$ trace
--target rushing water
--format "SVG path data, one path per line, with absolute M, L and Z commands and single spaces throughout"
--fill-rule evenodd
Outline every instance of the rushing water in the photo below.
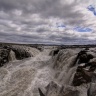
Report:
M 38 88 L 42 88 L 40 89 L 45 93 L 46 93 L 46 89 L 45 87 L 52 81 L 56 82 L 61 85 L 65 86 L 66 84 L 66 88 L 70 86 L 71 89 L 78 90 L 79 92 L 79 96 L 88 96 L 88 92 L 92 94 L 94 85 L 96 85 L 95 82 L 91 84 L 84 84 L 80 86 L 76 87 L 72 86 L 72 83 L 73 77 L 76 71 L 77 65 L 70 67 L 74 61 L 78 52 L 78 50 L 74 50 L 76 51 L 70 49 L 66 50 L 61 50 L 55 57 L 49 56 L 51 49 L 46 49 L 42 52 L 38 52 L 40 53 L 34 57 L 32 57 L 27 59 L 21 60 L 16 60 L 15 55 L 16 54 L 12 51 L 10 54 L 10 60 L 12 61 L 0 68 L 0 96 L 40 96 L 38 90 Z M 92 90 L 88 91 L 88 88 L 89 90 L 91 85 L 91 89 Z M 66 96 L 72 96 L 70 95 L 63 95 Z M 54 95 L 49 95 L 52 96 L 56 96 Z M 96 95 L 91 95 L 94 96 Z M 74 96 L 76 96 L 75 94 Z
M 51 56 L 48 56 L 49 52 L 49 50 L 44 50 L 44 51 L 37 55 L 37 56 L 29 58 L 29 59 L 19 61 L 11 62 L 5 65 L 4 67 L 0 68 L 0 96 L 39 96 L 38 91 L 38 87 L 45 88 L 43 87 L 47 86 L 50 81 L 53 80 L 53 73 L 51 68 L 50 67 L 48 62 L 46 61 L 50 60 Z M 11 60 L 15 59 L 14 54 L 15 53 L 11 52 Z
M 12 49 L 9 54 L 9 61 L 13 61 L 16 60 L 16 56 L 14 51 L 13 53 Z

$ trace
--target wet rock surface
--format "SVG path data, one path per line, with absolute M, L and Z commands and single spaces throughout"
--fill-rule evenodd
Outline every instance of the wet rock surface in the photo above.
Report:
M 9 60 L 8 61 L 9 52 L 11 51 L 4 49 L 0 49 L 0 66 L 3 66 L 3 64 L 8 62 Z
M 46 92 L 45 95 L 41 90 L 40 88 L 39 90 L 40 96 L 79 96 L 79 91 L 70 87 L 65 88 L 67 87 L 65 86 L 61 86 L 52 81 L 53 82 L 50 82 L 46 88 Z M 41 94 L 42 92 L 43 94 Z
M 0 66 L 3 66 L 4 64 L 10 62 L 8 61 L 16 60 L 14 59 L 20 60 L 31 57 L 36 56 L 34 55 L 40 53 L 39 52 L 39 50 L 37 50 L 34 48 L 32 49 L 34 49 L 38 52 L 36 54 L 36 51 L 35 54 L 33 54 L 35 52 L 30 52 L 30 51 L 34 51 L 34 50 L 31 49 L 33 48 L 24 46 L 16 45 L 9 46 L 5 45 L 7 46 L 2 46 L 0 49 Z
M 20 60 L 26 58 L 33 56 L 32 55 L 24 49 L 19 47 L 12 47 L 12 49 L 15 53 L 16 57 L 16 59 Z
M 96 68 L 96 61 L 95 57 L 96 58 L 94 54 L 96 54 L 95 52 L 93 53 L 92 54 L 92 50 L 88 49 L 87 50 L 85 49 L 81 49 L 77 48 L 75 51 L 73 48 L 73 50 L 69 48 L 70 49 L 64 49 L 60 50 L 60 51 L 57 56 L 53 55 L 54 56 L 53 58 L 54 62 L 53 65 L 53 69 L 56 70 L 56 74 L 55 77 L 58 81 L 61 86 L 64 86 L 62 87 L 68 90 L 61 89 L 63 90 L 61 92 L 58 86 L 58 89 L 56 84 L 51 84 L 51 87 L 48 89 L 45 90 L 47 91 L 44 96 L 72 96 L 72 95 L 75 96 L 95 96 L 96 94 L 95 90 L 92 95 L 92 93 L 93 87 L 92 87 L 95 83 L 93 82 L 96 82 L 96 72 L 95 74 Z M 68 89 L 70 85 L 71 89 L 69 92 Z M 81 87 L 85 89 L 83 91 L 81 88 Z M 95 50 L 95 49 L 96 48 L 92 49 Z M 50 84 L 49 82 L 49 84 L 48 87 Z M 85 87 L 86 85 L 86 89 Z M 49 95 L 48 93 L 49 91 Z M 75 90 L 72 90 L 73 89 Z
M 49 54 L 49 55 L 54 56 L 58 54 L 60 50 L 61 49 L 56 49 L 52 50 Z

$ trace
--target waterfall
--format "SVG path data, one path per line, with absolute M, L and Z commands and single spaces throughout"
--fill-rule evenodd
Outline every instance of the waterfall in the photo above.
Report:
M 9 58 L 8 56 L 9 60 L 10 61 L 16 60 L 15 52 L 11 50 L 9 54 Z
M 60 52 L 54 56 L 53 57 L 48 54 L 54 49 L 45 49 L 41 52 L 37 51 L 38 50 L 34 48 L 33 50 L 31 47 L 31 51 L 30 51 L 33 55 L 34 56 L 26 59 L 16 61 L 18 60 L 16 60 L 14 51 L 11 50 L 9 56 L 9 60 L 15 62 L 10 62 L 4 66 L 0 68 L 0 96 L 40 96 L 38 89 L 39 87 L 41 91 L 42 89 L 42 93 L 47 94 L 44 96 L 95 96 L 96 87 L 95 89 L 96 81 L 96 77 L 93 78 L 91 84 L 90 83 L 86 84 L 87 83 L 82 84 L 79 86 L 73 86 L 72 82 L 74 78 L 74 75 L 78 66 L 77 64 L 74 64 L 77 55 L 79 51 L 79 49 L 64 49 L 60 50 Z
M 39 92 L 38 89 L 39 87 L 43 89 L 41 90 L 45 90 L 45 87 L 52 81 L 54 81 L 54 70 L 50 67 L 50 63 L 48 62 L 51 58 L 51 56 L 48 56 L 48 55 L 50 51 L 50 50 L 45 49 L 47 50 L 45 50 L 34 57 L 32 57 L 28 59 L 18 61 L 10 62 L 4 66 L 0 68 L 0 72 L 6 72 L 1 70 L 7 70 L 8 73 L 5 74 L 3 73 L 0 74 L 0 96 L 14 96 L 12 95 L 17 96 L 39 96 Z M 14 60 L 15 59 L 15 55 L 13 51 L 11 51 L 10 54 L 10 60 Z

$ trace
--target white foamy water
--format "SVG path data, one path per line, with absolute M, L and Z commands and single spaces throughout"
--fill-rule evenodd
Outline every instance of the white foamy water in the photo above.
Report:
M 76 63 L 77 64 L 73 64 L 75 59 L 76 59 L 76 57 L 78 53 L 80 50 L 81 49 L 74 49 L 76 50 L 72 49 L 64 49 L 63 51 L 62 49 L 54 59 L 53 57 L 54 61 L 54 67 L 53 67 L 55 70 L 56 75 L 55 76 L 56 81 L 61 85 L 66 86 L 68 88 L 70 85 L 71 89 L 74 88 L 74 90 L 78 90 L 79 91 L 79 95 L 77 96 L 94 96 L 96 95 L 89 95 L 88 91 L 90 87 L 90 83 L 87 84 L 83 84 L 77 87 L 74 87 L 72 84 L 72 80 L 73 82 L 74 75 L 76 72 L 76 71 L 78 64 Z M 94 84 L 92 83 L 96 82 L 96 76 L 93 78 L 95 78 L 91 83 Z M 90 52 L 92 54 L 91 50 L 89 50 L 89 54 Z M 70 95 L 63 95 L 66 96 L 72 96 Z M 91 91 L 94 89 L 90 89 Z M 95 54 L 94 52 L 93 56 Z M 77 95 L 72 95 L 75 96 Z M 92 94 L 92 92 L 90 93 Z M 52 96 L 54 96 L 53 94 Z M 58 96 L 57 94 L 56 96 Z M 94 50 L 95 52 L 95 49 Z
M 15 58 L 16 55 L 14 54 L 16 53 L 11 50 L 9 54 L 9 61 L 13 61 L 16 60 L 16 56 Z
M 40 53 L 36 56 L 35 57 L 31 57 L 31 58 L 19 61 L 11 62 L 5 65 L 4 67 L 0 68 L 0 96 L 39 96 L 38 89 L 38 87 L 44 88 L 45 87 L 49 84 L 49 82 L 53 80 L 53 71 L 50 67 L 49 65 L 51 65 L 46 61 L 50 60 L 51 56 L 48 56 L 49 52 L 49 50 L 44 50 L 44 51 Z
M 0 96 L 40 96 L 38 92 L 38 88 L 39 88 L 45 93 L 46 93 L 46 89 L 45 87 L 52 81 L 53 81 L 60 85 L 61 87 L 62 85 L 66 88 L 65 89 L 70 87 L 70 91 L 72 89 L 80 91 L 78 96 L 88 96 L 88 89 L 91 88 L 89 93 L 93 94 L 95 89 L 96 89 L 95 86 L 96 85 L 95 81 L 88 84 L 83 84 L 77 87 L 72 86 L 72 83 L 74 75 L 76 71 L 76 69 L 78 65 L 73 65 L 75 58 L 76 60 L 77 53 L 81 50 L 79 49 L 75 49 L 77 50 L 71 49 L 65 49 L 60 51 L 57 55 L 53 57 L 49 56 L 49 54 L 52 49 L 46 49 L 42 52 L 38 52 L 37 56 L 36 54 L 35 56 L 35 52 L 33 52 L 35 57 L 32 57 L 22 60 L 19 61 L 19 60 L 12 61 L 15 58 L 12 59 L 10 63 L 7 64 L 0 68 Z M 50 95 L 51 96 L 56 96 L 52 94 L 57 94 L 55 93 L 54 92 Z M 14 56 L 14 53 L 11 53 L 12 58 L 13 56 Z M 63 95 L 66 96 L 72 96 L 70 95 Z M 55 90 L 53 88 L 52 90 L 54 91 Z M 72 95 L 75 96 L 77 95 Z M 96 95 L 91 95 L 94 96 Z M 57 87 L 57 89 L 55 91 L 58 89 Z M 57 96 L 59 95 L 55 95 Z

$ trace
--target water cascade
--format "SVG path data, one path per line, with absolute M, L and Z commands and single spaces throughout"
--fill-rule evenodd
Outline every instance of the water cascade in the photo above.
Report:
M 96 87 L 95 89 L 96 84 L 96 80 L 95 75 L 93 81 L 91 82 L 81 84 L 78 86 L 74 86 L 72 82 L 73 82 L 74 76 L 79 65 L 78 64 L 78 60 L 75 62 L 77 56 L 81 49 L 80 48 L 74 49 L 68 48 L 70 49 L 61 49 L 54 55 L 49 55 L 50 53 L 53 49 L 51 47 L 49 48 L 45 48 L 42 52 L 36 51 L 38 50 L 34 48 L 30 50 L 25 48 L 25 49 L 30 51 L 33 56 L 29 58 L 21 60 L 14 61 L 15 59 L 15 54 L 12 50 L 10 53 L 10 60 L 15 62 L 10 62 L 0 68 L 0 96 L 94 96 L 96 95 Z M 89 53 L 92 53 L 96 54 L 96 50 L 95 48 L 89 50 Z M 96 60 L 95 58 L 94 60 Z M 41 91 L 41 95 L 40 94 Z M 94 49 L 94 52 L 93 51 Z
M 14 51 L 11 50 L 9 54 L 9 58 L 8 56 L 9 60 L 10 61 L 16 60 L 16 56 Z

